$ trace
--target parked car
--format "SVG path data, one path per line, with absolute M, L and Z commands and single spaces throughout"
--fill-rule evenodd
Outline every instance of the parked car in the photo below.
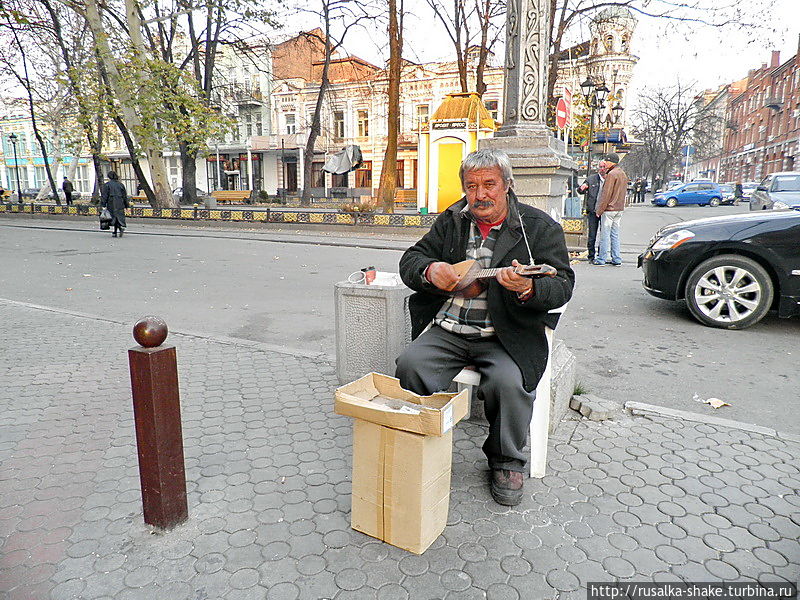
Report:
M 719 185 L 722 196 L 721 204 L 733 204 L 734 200 L 734 184 L 727 183 Z
M 654 197 L 652 201 L 653 205 L 673 207 L 682 204 L 697 204 L 703 206 L 708 205 L 715 206 L 719 205 L 722 199 L 722 192 L 717 184 L 710 182 L 692 182 L 680 185 L 673 189 L 658 193 Z
M 23 188 L 21 194 L 21 198 L 26 198 L 35 199 L 39 193 L 41 188 Z
M 651 240 L 645 252 L 639 256 L 638 265 L 644 269 L 643 287 L 654 296 L 669 300 L 685 300 L 692 316 L 704 325 L 728 329 L 744 329 L 760 321 L 771 308 L 776 308 L 779 317 L 800 316 L 800 208 L 795 210 L 756 212 L 681 222 L 661 228 Z
M 182 202 L 183 194 L 183 187 L 178 187 L 173 190 L 173 195 L 174 199 L 178 201 L 179 203 Z M 198 199 L 202 200 L 202 198 L 208 196 L 208 193 L 204 190 L 198 187 L 196 188 L 196 192 Z
M 800 172 L 779 172 L 767 176 L 752 193 L 750 199 L 750 210 L 759 210 L 782 209 L 800 207 Z
M 684 183 L 683 181 L 679 180 L 672 180 L 668 182 L 667 182 L 666 186 L 662 189 L 664 190 L 668 190 L 676 188 Z
M 752 193 L 758 186 L 758 182 L 749 181 L 751 182 L 745 182 L 742 184 L 743 192 L 743 199 L 748 201 Z

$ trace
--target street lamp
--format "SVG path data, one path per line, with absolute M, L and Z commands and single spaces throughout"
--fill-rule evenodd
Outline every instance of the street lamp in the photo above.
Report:
M 588 177 L 590 173 L 591 161 L 591 155 L 594 133 L 594 129 L 595 111 L 599 109 L 601 110 L 605 108 L 604 103 L 609 92 L 609 90 L 604 83 L 596 84 L 589 76 L 580 86 L 587 106 L 591 109 L 590 118 L 588 143 L 587 144 L 586 175 Z
M 21 189 L 19 175 L 19 165 L 17 155 L 17 144 L 18 138 L 16 134 L 12 133 L 9 136 L 9 141 L 11 142 L 13 149 L 15 168 L 15 174 L 17 186 L 17 191 L 18 203 L 22 204 Z

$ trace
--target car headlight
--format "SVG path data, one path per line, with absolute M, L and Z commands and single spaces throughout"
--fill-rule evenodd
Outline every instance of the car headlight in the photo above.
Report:
M 772 208 L 775 209 L 787 209 L 791 207 L 787 204 L 781 201 L 775 201 Z
M 652 246 L 652 250 L 657 251 L 673 249 L 696 236 L 691 230 L 678 230 L 667 235 L 657 240 Z

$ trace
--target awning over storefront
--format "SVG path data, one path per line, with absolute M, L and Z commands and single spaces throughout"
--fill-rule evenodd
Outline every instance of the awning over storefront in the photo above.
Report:
M 610 129 L 605 131 L 599 131 L 595 133 L 595 141 L 598 143 L 627 143 L 627 137 L 623 129 Z
M 324 171 L 335 174 L 343 174 L 358 168 L 362 161 L 362 154 L 359 145 L 348 145 L 341 151 L 335 154 L 328 159 L 323 167 Z

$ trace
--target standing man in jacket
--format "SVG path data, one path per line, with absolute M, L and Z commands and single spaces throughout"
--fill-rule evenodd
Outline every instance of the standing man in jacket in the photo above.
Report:
M 72 182 L 65 176 L 62 185 L 62 189 L 65 195 L 66 205 L 68 206 L 72 205 L 72 197 L 74 190 Z
M 602 161 L 597 173 L 594 173 L 588 176 L 586 180 L 578 189 L 579 192 L 586 194 L 585 199 L 585 211 L 587 216 L 588 226 L 588 239 L 587 243 L 588 259 L 590 263 L 595 260 L 597 243 L 597 234 L 599 227 L 600 219 L 596 214 L 597 203 L 604 181 L 606 172 L 604 164 Z
M 628 182 L 628 178 L 624 171 L 618 166 L 619 156 L 615 153 L 605 154 L 600 165 L 606 169 L 606 176 L 596 209 L 596 216 L 601 219 L 600 226 L 600 238 L 598 255 L 592 264 L 597 265 L 605 265 L 609 260 L 609 246 L 610 248 L 610 263 L 618 267 L 622 264 L 619 233 L 622 214 L 624 208 Z
M 482 448 L 489 461 L 491 494 L 497 503 L 514 506 L 521 501 L 527 457 L 524 452 L 536 388 L 549 358 L 545 327 L 555 327 L 559 316 L 547 312 L 563 305 L 571 298 L 574 280 L 562 229 L 545 212 L 518 202 L 511 188 L 513 181 L 510 159 L 503 151 L 481 150 L 469 154 L 461 164 L 460 177 L 466 196 L 443 212 L 428 233 L 404 253 L 399 265 L 402 280 L 416 292 L 409 301 L 413 342 L 397 360 L 397 375 L 403 387 L 425 396 L 448 388 L 453 378 L 465 366 L 474 364 L 482 375 L 478 393 L 483 398 L 490 432 Z M 459 280 L 452 265 L 469 258 L 478 261 L 482 268 L 504 267 L 481 294 L 468 300 L 449 294 Z M 546 263 L 556 269 L 555 276 L 531 279 L 515 274 L 513 265 Z

